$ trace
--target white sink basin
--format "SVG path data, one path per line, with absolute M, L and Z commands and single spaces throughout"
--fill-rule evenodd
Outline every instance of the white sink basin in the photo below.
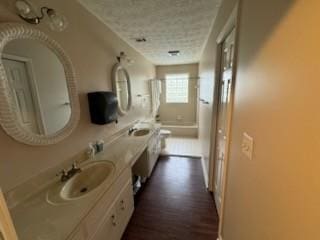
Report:
M 47 199 L 48 203 L 55 205 L 65 204 L 71 201 L 77 200 L 85 197 L 100 187 L 103 183 L 107 183 L 111 178 L 115 170 L 115 167 L 113 163 L 108 161 L 95 161 L 84 165 L 81 168 L 82 171 L 74 176 L 65 183 L 58 182 L 47 191 Z
M 68 200 L 72 200 L 80 198 L 85 196 L 92 191 L 98 187 L 104 182 L 111 176 L 114 170 L 114 165 L 109 162 L 100 162 L 96 162 L 89 164 L 83 168 L 82 167 L 82 171 L 67 181 L 61 191 L 60 194 L 62 198 Z
M 136 136 L 144 136 L 150 133 L 150 129 L 148 129 L 144 128 L 146 129 L 141 129 L 134 131 L 133 135 Z

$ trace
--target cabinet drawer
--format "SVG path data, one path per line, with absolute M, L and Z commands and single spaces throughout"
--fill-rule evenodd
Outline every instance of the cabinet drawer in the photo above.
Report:
M 88 215 L 85 219 L 86 232 L 87 232 L 89 239 L 96 233 L 99 226 L 106 215 L 112 207 L 113 203 L 114 205 L 115 200 L 119 195 L 119 193 L 129 181 L 131 184 L 131 171 L 128 167 L 121 175 L 111 187 L 101 198 Z
M 128 181 L 126 185 L 123 188 L 121 192 L 111 206 L 109 210 L 102 220 L 101 218 L 101 223 L 99 227 L 92 240 L 120 240 L 123 233 L 132 214 L 134 208 L 133 201 L 133 194 L 131 181 Z
M 134 209 L 134 202 L 132 185 L 130 184 L 128 184 L 125 188 L 124 190 L 117 201 L 117 211 L 116 209 L 117 216 L 119 220 L 120 226 L 119 225 L 120 234 L 120 238 L 121 236 L 125 230 L 128 223 L 133 213 Z

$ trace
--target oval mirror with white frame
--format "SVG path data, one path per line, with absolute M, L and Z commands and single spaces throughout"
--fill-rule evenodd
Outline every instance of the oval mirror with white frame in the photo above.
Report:
M 0 24 L 0 50 L 1 54 L 0 63 L 0 123 L 6 133 L 18 141 L 32 145 L 45 145 L 57 143 L 70 135 L 78 123 L 80 110 L 76 85 L 75 74 L 70 60 L 59 44 L 42 32 L 36 29 L 22 24 L 9 23 L 7 24 Z
M 112 84 L 114 93 L 117 95 L 118 103 L 118 113 L 121 115 L 126 115 L 131 108 L 132 102 L 131 89 L 131 85 L 129 73 L 127 71 L 120 63 L 118 63 L 113 67 L 112 74 Z

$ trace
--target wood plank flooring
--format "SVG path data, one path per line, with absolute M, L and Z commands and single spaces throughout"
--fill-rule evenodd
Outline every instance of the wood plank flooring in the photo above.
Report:
M 218 218 L 211 194 L 206 191 L 202 174 L 201 159 L 182 157 L 161 156 L 152 176 L 149 180 L 139 196 L 134 214 L 123 236 L 122 240 L 207 240 L 214 240 L 217 238 L 218 224 Z

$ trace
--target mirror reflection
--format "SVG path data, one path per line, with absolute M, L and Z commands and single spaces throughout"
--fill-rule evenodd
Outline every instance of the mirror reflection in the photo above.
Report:
M 124 69 L 119 69 L 117 73 L 116 82 L 117 88 L 118 104 L 122 111 L 126 111 L 128 107 L 129 100 L 128 85 L 128 80 Z
M 114 65 L 113 73 L 113 77 L 112 75 L 113 80 L 113 84 L 114 92 L 116 93 L 118 101 L 118 110 L 119 114 L 124 115 L 130 110 L 131 106 L 131 91 L 130 86 L 131 88 L 130 82 L 130 78 L 128 73 L 124 67 L 119 64 Z
M 50 135 L 55 133 L 64 128 L 69 121 L 71 116 L 70 100 L 66 80 L 64 68 L 57 56 L 49 48 L 35 40 L 21 39 L 16 39 L 8 43 L 3 50 L 2 60 L 7 76 L 10 89 L 10 93 L 16 112 L 18 120 L 23 128 L 32 133 L 42 135 Z

